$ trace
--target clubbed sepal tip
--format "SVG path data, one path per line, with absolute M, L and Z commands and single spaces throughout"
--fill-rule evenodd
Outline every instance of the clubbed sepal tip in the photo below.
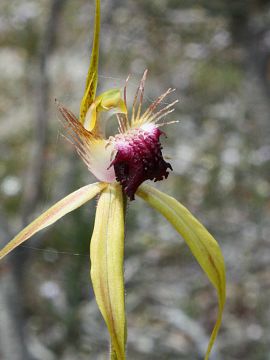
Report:
M 147 129 L 141 128 L 132 130 L 125 134 L 117 135 L 114 139 L 115 142 L 116 156 L 111 164 L 114 168 L 117 181 L 121 184 L 124 191 L 130 200 L 134 200 L 135 193 L 139 186 L 146 180 L 150 180 L 159 181 L 167 178 L 169 174 L 168 169 L 172 169 L 171 165 L 164 160 L 162 153 L 162 147 L 159 141 L 159 138 L 162 133 L 155 125 L 148 124 Z

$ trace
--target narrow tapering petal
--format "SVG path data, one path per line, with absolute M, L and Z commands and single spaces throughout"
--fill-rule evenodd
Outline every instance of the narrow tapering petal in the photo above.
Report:
M 68 213 L 74 210 L 93 198 L 108 185 L 105 183 L 95 183 L 83 187 L 76 191 L 70 194 L 58 202 L 37 218 L 31 223 L 26 227 L 5 246 L 0 252 L 0 260 L 10 252 L 14 249 L 32 236 L 39 231 L 54 223 Z
M 91 277 L 96 298 L 97 303 L 108 328 L 111 339 L 111 360 L 125 360 L 126 327 L 123 266 L 124 246 L 124 216 L 122 190 L 120 185 L 115 183 L 108 186 L 101 194 L 98 202 L 95 223 L 90 247 L 91 269 Z
M 182 205 L 173 198 L 148 185 L 141 185 L 137 192 L 137 195 L 144 199 L 149 205 L 160 212 L 173 226 L 185 241 L 198 262 L 216 289 L 218 295 L 219 309 L 215 326 L 212 332 L 208 347 L 205 356 L 205 360 L 207 360 L 215 340 L 221 324 L 223 310 L 225 302 L 226 282 L 224 261 L 221 250 L 217 242 L 201 223 Z

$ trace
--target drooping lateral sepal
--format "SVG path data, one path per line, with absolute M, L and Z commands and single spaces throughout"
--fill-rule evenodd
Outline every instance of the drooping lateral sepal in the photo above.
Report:
M 124 254 L 124 207 L 123 203 L 122 190 L 119 184 L 115 183 L 109 185 L 101 194 L 98 202 L 94 227 L 90 247 L 91 271 L 91 277 L 94 291 L 97 303 L 108 328 L 111 340 L 111 360 L 125 360 L 126 328 L 125 305 L 123 264 Z
M 218 244 L 211 234 L 206 229 L 186 208 L 173 198 L 148 185 L 141 185 L 136 194 L 146 201 L 152 207 L 160 212 L 173 226 L 186 242 L 194 256 L 213 285 L 216 289 L 218 297 L 219 308 L 216 323 L 212 332 L 208 347 L 205 356 L 205 360 L 208 360 L 210 352 L 215 340 L 221 324 L 223 310 L 225 302 L 226 285 L 225 266 L 223 256 L 220 248 Z
M 31 237 L 36 233 L 41 230 L 51 225 L 58 220 L 68 213 L 76 209 L 94 197 L 103 189 L 108 185 L 105 183 L 96 183 L 89 185 L 85 186 L 74 192 L 70 194 L 58 202 L 42 214 L 26 227 L 9 242 L 4 248 L 0 250 L 0 260 L 10 252 L 25 241 Z

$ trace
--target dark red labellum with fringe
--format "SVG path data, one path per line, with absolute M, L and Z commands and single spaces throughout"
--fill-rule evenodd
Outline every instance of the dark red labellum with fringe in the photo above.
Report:
M 117 152 L 115 158 L 111 164 L 114 168 L 117 181 L 121 184 L 124 191 L 130 200 L 134 200 L 134 196 L 137 189 L 145 180 L 150 180 L 159 181 L 168 177 L 169 173 L 167 169 L 172 169 L 171 165 L 163 159 L 162 151 L 162 147 L 159 141 L 159 138 L 162 133 L 155 125 L 148 131 L 142 129 L 134 130 L 129 134 L 122 135 L 121 137 L 115 139 L 116 148 Z

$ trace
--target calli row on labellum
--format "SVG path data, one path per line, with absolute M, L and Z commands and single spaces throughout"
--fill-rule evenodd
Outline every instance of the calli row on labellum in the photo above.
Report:
M 97 303 L 109 331 L 111 343 L 110 360 L 125 360 L 127 335 L 125 307 L 124 273 L 123 269 L 124 255 L 124 242 L 126 197 L 134 201 L 135 194 L 164 216 L 182 237 L 208 278 L 215 288 L 218 296 L 218 316 L 206 351 L 205 360 L 208 359 L 221 324 L 223 310 L 225 302 L 225 267 L 221 250 L 217 242 L 201 223 L 181 204 L 173 198 L 144 183 L 147 180 L 159 181 L 167 177 L 172 166 L 163 159 L 160 137 L 163 133 L 160 128 L 167 123 L 159 122 L 172 111 L 176 101 L 162 107 L 163 99 L 173 91 L 168 90 L 143 111 L 144 86 L 147 72 L 145 71 L 134 98 L 133 105 L 129 113 L 126 95 L 127 83 L 122 97 L 120 89 L 111 89 L 97 96 L 100 21 L 100 1 L 96 0 L 96 7 L 93 46 L 84 95 L 81 102 L 79 118 L 61 104 L 57 103 L 69 139 L 74 145 L 79 155 L 99 182 L 85 186 L 73 192 L 55 204 L 26 227 L 0 250 L 0 260 L 18 246 L 38 232 L 98 195 L 99 197 L 90 248 L 91 268 L 91 279 Z M 118 124 L 118 133 L 112 136 L 106 137 L 106 123 L 102 119 L 106 113 L 115 114 Z

